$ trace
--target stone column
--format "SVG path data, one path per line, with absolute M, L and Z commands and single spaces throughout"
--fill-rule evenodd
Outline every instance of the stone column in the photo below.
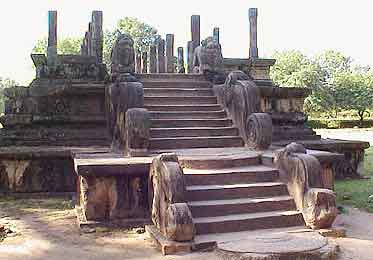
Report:
M 167 73 L 174 73 L 174 35 L 172 34 L 167 34 L 166 37 L 166 63 Z
M 86 35 L 87 35 L 87 42 L 88 56 L 92 56 L 93 55 L 92 46 L 92 24 L 91 21 L 88 25 L 88 31 Z
M 47 63 L 48 67 L 52 69 L 52 70 L 56 68 L 57 62 L 57 11 L 49 11 L 48 14 L 48 37 L 47 58 Z
M 103 23 L 103 16 L 102 11 L 93 11 L 92 14 L 92 24 L 93 28 L 92 33 L 92 48 L 93 52 L 92 55 L 96 57 L 97 64 L 98 63 L 102 63 L 103 59 L 103 31 L 102 27 Z
M 157 71 L 157 59 L 156 54 L 157 56 L 156 47 L 156 46 L 152 44 L 149 48 L 149 73 L 156 73 Z
M 157 44 L 157 73 L 164 73 L 165 71 L 165 41 L 164 39 L 160 39 Z
M 142 55 L 142 73 L 147 73 L 148 69 L 148 57 L 147 52 L 143 52 Z
M 215 40 L 219 43 L 220 43 L 219 34 L 219 27 L 214 27 L 213 32 L 213 39 Z
M 191 18 L 191 32 L 192 40 L 194 44 L 193 48 L 195 48 L 200 45 L 200 16 L 198 15 L 192 15 Z
M 135 62 L 135 72 L 137 73 L 141 73 L 141 53 L 136 53 Z
M 249 11 L 250 32 L 250 58 L 258 58 L 257 37 L 257 17 L 258 11 L 257 13 L 257 8 L 250 8 Z
M 184 58 L 184 56 L 183 47 L 178 47 L 177 52 L 178 53 L 177 60 L 177 73 L 185 73 Z
M 192 73 L 193 71 L 193 56 L 194 54 L 193 41 L 188 41 L 187 48 L 187 62 L 188 66 L 187 71 L 188 73 Z

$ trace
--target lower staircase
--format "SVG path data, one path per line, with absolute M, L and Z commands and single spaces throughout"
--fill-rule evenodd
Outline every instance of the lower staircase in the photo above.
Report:
M 222 107 L 218 104 L 217 99 L 212 90 L 212 85 L 200 75 L 182 74 L 150 74 L 139 76 L 144 86 L 144 106 L 149 110 L 151 117 L 151 133 L 150 148 L 155 153 L 174 151 L 178 154 L 183 167 L 187 185 L 187 196 L 188 204 L 191 210 L 198 235 L 298 226 L 305 226 L 302 215 L 296 208 L 293 198 L 289 196 L 286 185 L 278 181 L 279 173 L 277 169 L 262 165 L 260 153 L 250 151 L 244 147 L 244 143 L 232 121 Z

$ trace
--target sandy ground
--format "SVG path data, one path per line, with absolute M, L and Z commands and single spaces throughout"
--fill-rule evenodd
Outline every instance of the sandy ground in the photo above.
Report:
M 52 260 L 87 259 L 91 260 L 106 259 L 116 260 L 131 259 L 135 260 L 146 259 L 184 260 L 193 259 L 197 260 L 201 259 L 218 259 L 214 253 L 195 253 L 186 255 L 168 256 L 162 256 L 154 247 L 145 234 L 138 234 L 134 231 L 119 231 L 111 232 L 102 228 L 94 233 L 81 233 L 76 226 L 74 210 L 61 210 L 41 209 L 34 212 L 23 212 L 11 209 L 3 208 L 0 211 L 0 223 L 16 231 L 0 243 L 0 259 L 15 260 L 29 260 L 45 259 Z M 335 239 L 341 248 L 340 259 L 345 260 L 349 259 L 368 260 L 373 260 L 373 215 L 354 209 L 348 209 L 348 213 L 338 217 L 337 224 L 344 226 L 347 230 L 348 238 Z

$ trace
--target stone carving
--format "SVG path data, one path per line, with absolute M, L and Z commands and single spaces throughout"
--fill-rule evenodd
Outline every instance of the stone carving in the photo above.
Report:
M 201 46 L 196 47 L 194 51 L 193 60 L 193 72 L 202 74 L 211 73 L 217 73 L 222 72 L 223 64 L 223 58 L 220 45 L 213 37 L 209 37 L 202 41 Z
M 119 34 L 114 44 L 111 54 L 111 69 L 112 77 L 116 76 L 123 73 L 135 73 L 135 57 L 134 42 L 132 38 L 129 34 Z
M 142 84 L 139 82 L 129 82 L 125 81 L 123 82 L 119 81 L 125 76 L 129 79 L 132 78 L 126 74 L 125 75 L 119 76 L 117 81 L 113 83 L 106 88 L 107 124 L 109 134 L 112 138 L 112 142 L 111 146 L 114 151 L 122 153 L 126 151 L 126 132 L 125 130 L 126 118 L 125 118 L 127 110 L 131 108 L 138 108 L 143 107 L 143 99 L 144 93 Z
M 148 186 L 149 184 L 149 201 L 152 201 L 152 207 L 151 211 L 152 215 L 152 220 L 157 229 L 168 239 L 175 241 L 189 241 L 193 239 L 195 235 L 195 228 L 190 210 L 186 202 L 186 193 L 184 175 L 181 167 L 175 154 L 162 154 L 154 158 L 151 165 Z
M 273 129 L 272 124 L 272 119 L 270 115 L 266 113 L 253 113 L 248 117 L 247 122 L 247 130 L 249 146 L 259 150 L 263 150 L 268 149 L 272 142 L 272 133 Z
M 308 155 L 306 150 L 302 144 L 291 143 L 285 147 L 285 149 L 277 151 L 275 155 L 275 165 L 280 169 L 280 179 L 287 184 L 289 192 L 294 199 L 297 207 L 302 213 L 307 226 L 313 229 L 330 228 L 337 215 L 336 200 L 335 193 L 331 190 L 324 188 L 322 183 L 321 166 L 317 158 L 311 155 Z
M 129 154 L 133 156 L 143 154 L 145 154 L 148 149 L 149 145 L 150 135 L 150 127 L 151 125 L 149 112 L 143 108 L 129 108 L 126 113 L 125 118 L 126 144 L 126 149 Z
M 247 146 L 253 147 L 259 149 L 266 149 L 270 145 L 272 138 L 272 124 L 271 115 L 260 113 L 260 91 L 258 87 L 255 83 L 249 76 L 241 71 L 233 71 L 228 75 L 224 84 L 220 85 L 214 85 L 214 91 L 218 98 L 219 103 L 223 105 L 232 119 L 234 123 L 238 128 Z

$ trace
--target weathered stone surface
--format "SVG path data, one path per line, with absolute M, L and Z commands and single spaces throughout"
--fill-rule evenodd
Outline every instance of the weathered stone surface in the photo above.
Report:
M 183 47 L 178 47 L 177 52 L 178 50 L 177 63 L 177 73 L 185 73 L 184 56 L 184 54 Z
M 156 46 L 152 44 L 149 48 L 149 72 L 152 73 L 156 73 L 157 71 L 157 59 Z
M 125 73 L 135 73 L 135 59 L 134 42 L 131 36 L 127 34 L 119 34 L 117 39 L 113 46 L 111 54 L 111 67 L 112 77 L 114 77 L 118 74 Z
M 60 159 L 45 157 L 47 158 L 35 159 L 27 159 L 23 160 L 13 159 L 0 159 L 0 190 L 8 192 L 63 192 L 74 191 L 76 187 L 76 179 L 73 173 L 73 167 L 72 162 L 68 158 L 64 159 Z
M 173 73 L 175 68 L 174 59 L 174 35 L 172 34 L 167 34 L 166 37 L 166 72 L 169 73 Z
M 163 73 L 166 71 L 165 64 L 165 40 L 163 39 L 159 39 L 157 43 L 157 73 Z
M 92 27 L 93 25 L 92 32 L 92 55 L 96 58 L 96 62 L 98 63 L 102 63 L 103 59 L 103 15 L 102 11 L 93 11 L 92 14 Z
M 112 138 L 112 149 L 117 152 L 124 153 L 126 150 L 126 129 L 125 131 L 126 120 L 125 116 L 128 109 L 133 108 L 141 108 L 143 105 L 143 99 L 144 93 L 142 84 L 138 82 L 132 82 L 120 81 L 120 77 L 117 82 L 114 83 L 107 87 L 106 92 L 107 114 L 107 121 L 109 133 Z M 131 79 L 131 76 L 126 76 L 130 79 Z M 126 77 L 124 74 L 122 77 Z
M 304 146 L 295 143 L 291 143 L 284 149 L 277 152 L 275 156 L 275 164 L 280 170 L 280 179 L 287 184 L 289 192 L 295 200 L 297 208 L 302 212 L 306 224 L 313 229 L 328 228 L 331 226 L 337 215 L 336 198 L 332 191 L 323 187 L 323 183 L 320 164 L 316 157 L 307 154 Z
M 148 54 L 147 52 L 143 52 L 142 55 L 142 73 L 148 73 Z
M 229 74 L 224 85 L 214 85 L 214 91 L 218 98 L 218 100 L 226 109 L 235 124 L 238 128 L 247 146 L 253 147 L 259 149 L 267 149 L 272 140 L 272 120 L 270 115 L 263 113 L 258 113 L 260 110 L 260 90 L 252 80 L 244 73 L 240 71 L 234 71 Z
M 209 73 L 217 73 L 222 72 L 223 66 L 223 57 L 221 51 L 221 47 L 219 43 L 212 37 L 208 37 L 203 41 L 201 46 L 199 46 L 194 49 L 193 62 L 192 67 L 193 65 L 193 72 L 202 74 Z
M 126 111 L 125 118 L 125 126 L 127 145 L 127 151 L 130 155 L 134 156 L 140 154 L 146 154 L 149 146 L 150 136 L 150 129 L 151 125 L 149 112 L 143 108 L 131 108 Z
M 255 149 L 262 150 L 268 149 L 272 142 L 272 134 L 273 130 L 272 123 L 272 119 L 270 115 L 266 113 L 253 113 L 248 117 L 247 122 L 247 127 L 248 139 L 249 145 Z
M 250 57 L 253 58 L 258 58 L 257 38 L 257 15 L 258 11 L 257 8 L 250 8 L 249 11 L 250 30 Z
M 186 193 L 185 182 L 182 169 L 175 154 L 162 154 L 154 158 L 150 169 L 149 182 L 149 201 L 152 201 L 152 220 L 154 224 L 163 236 L 164 235 L 167 239 L 178 241 L 189 241 L 193 239 L 195 234 L 195 229 L 191 213 L 187 204 L 185 195 Z
M 57 56 L 57 11 L 49 11 L 48 14 L 48 26 L 49 30 L 48 35 L 47 58 L 47 64 L 49 72 L 53 73 L 55 70 L 57 66 L 58 61 Z

